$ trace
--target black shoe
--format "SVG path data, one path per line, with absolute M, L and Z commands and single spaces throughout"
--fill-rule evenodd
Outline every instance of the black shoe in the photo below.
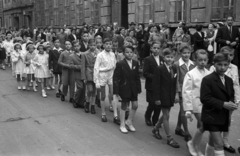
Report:
M 70 98 L 69 102 L 72 103 L 73 103 L 73 98 Z
M 146 125 L 148 126 L 152 126 L 152 124 L 151 120 L 150 120 L 146 118 L 145 119 Z
M 72 102 L 74 108 L 78 108 L 77 102 L 74 100 Z
M 85 105 L 84 109 L 86 113 L 89 113 L 89 102 L 86 102 Z
M 126 111 L 125 114 L 125 120 L 127 120 L 129 115 L 129 111 Z
M 61 95 L 58 93 L 56 93 L 56 97 L 59 98 Z
M 117 115 L 115 118 L 114 116 L 113 122 L 118 125 L 120 125 L 120 120 Z
M 184 140 L 187 142 L 191 140 L 192 140 L 192 136 L 189 134 L 184 136 Z
M 94 105 L 91 105 L 91 114 L 96 114 L 95 107 Z
M 239 146 L 238 151 L 240 154 L 240 148 Z
M 156 139 L 161 140 L 162 139 L 162 135 L 161 137 L 159 130 L 155 128 L 152 130 L 152 132 L 153 134 Z
M 176 128 L 175 133 L 175 134 L 183 137 L 185 136 L 185 133 L 182 129 L 178 130 Z
M 108 122 L 107 121 L 106 115 L 102 115 L 101 119 L 103 123 L 104 122 Z
M 61 101 L 65 101 L 65 97 L 62 93 L 61 97 Z
M 224 145 L 224 150 L 230 153 L 235 153 L 236 152 L 234 148 L 232 146 L 226 147 Z

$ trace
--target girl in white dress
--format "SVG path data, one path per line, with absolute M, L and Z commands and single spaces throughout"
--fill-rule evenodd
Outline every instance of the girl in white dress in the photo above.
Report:
M 26 44 L 26 47 L 27 53 L 24 60 L 25 66 L 24 70 L 24 74 L 26 74 L 27 80 L 26 87 L 27 85 L 27 90 L 30 90 L 30 83 L 32 83 L 33 91 L 37 92 L 36 87 L 35 74 L 34 76 L 35 71 L 35 67 L 36 68 L 34 63 L 33 62 L 34 57 L 35 59 L 36 53 L 34 52 L 35 48 L 34 44 L 31 42 L 30 42 Z
M 38 49 L 38 53 L 34 59 L 33 61 L 36 66 L 35 73 L 35 77 L 41 80 L 42 95 L 45 99 L 47 96 L 45 89 L 45 86 L 47 81 L 47 78 L 51 77 L 50 76 L 50 74 L 48 66 L 48 56 L 44 51 L 44 46 L 40 44 L 37 49 Z
M 25 81 L 24 72 L 23 72 L 25 67 L 24 60 L 25 56 L 23 52 L 22 53 L 22 48 L 20 43 L 16 43 L 14 46 L 14 50 L 12 54 L 12 61 L 15 67 L 15 69 L 14 74 L 16 75 L 18 86 L 18 90 L 24 89 L 22 90 L 25 90 L 26 89 L 24 81 Z

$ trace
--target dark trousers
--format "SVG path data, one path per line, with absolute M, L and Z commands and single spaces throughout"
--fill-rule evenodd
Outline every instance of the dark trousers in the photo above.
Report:
M 77 79 L 75 80 L 76 86 L 76 91 L 74 95 L 74 100 L 78 106 L 82 106 L 82 107 L 84 106 L 85 98 L 85 94 L 86 86 L 83 82 L 82 80 Z
M 147 99 L 148 105 L 147 109 L 145 113 L 145 118 L 151 121 L 152 121 L 153 125 L 154 125 L 158 122 L 160 113 L 161 111 L 161 107 L 155 104 L 154 100 L 153 99 L 153 95 L 152 91 L 148 90 L 147 91 Z
M 75 85 L 74 76 L 74 72 L 72 70 L 66 69 L 62 69 L 62 77 L 63 91 L 62 91 L 64 96 L 67 96 L 68 91 L 68 87 L 70 91 L 70 98 L 73 98 Z

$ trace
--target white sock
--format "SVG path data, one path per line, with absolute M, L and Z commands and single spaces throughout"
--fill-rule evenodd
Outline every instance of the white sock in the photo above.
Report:
M 207 143 L 205 150 L 205 156 L 213 156 L 214 154 L 214 147 L 213 147 Z
M 225 156 L 223 149 L 222 151 L 218 151 L 214 150 L 215 156 Z

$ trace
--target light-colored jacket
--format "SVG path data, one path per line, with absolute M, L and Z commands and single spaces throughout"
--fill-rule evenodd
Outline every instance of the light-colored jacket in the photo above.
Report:
M 200 101 L 200 89 L 202 80 L 205 76 L 210 74 L 211 72 L 206 69 L 202 72 L 197 68 L 199 67 L 195 67 L 195 68 L 188 72 L 185 77 L 184 80 L 182 89 L 183 105 L 184 111 L 191 111 L 194 113 L 201 113 L 202 109 L 202 104 Z

